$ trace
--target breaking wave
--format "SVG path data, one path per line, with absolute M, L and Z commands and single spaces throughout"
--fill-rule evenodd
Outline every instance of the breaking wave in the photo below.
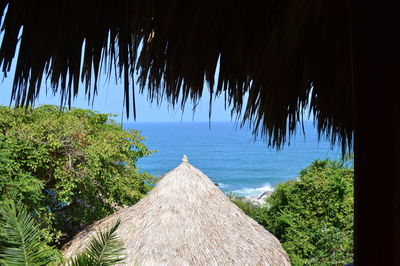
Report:
M 247 188 L 231 191 L 234 193 L 240 196 L 245 197 L 257 196 L 267 191 L 273 191 L 274 189 L 270 184 L 266 184 L 261 187 L 257 188 Z

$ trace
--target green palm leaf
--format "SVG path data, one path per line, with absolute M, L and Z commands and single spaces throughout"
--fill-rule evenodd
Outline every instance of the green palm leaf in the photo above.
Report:
M 1 204 L 0 209 L 0 264 L 5 265 L 46 265 L 57 260 L 59 257 L 58 251 L 48 245 L 43 239 L 40 233 L 39 226 L 33 218 L 28 212 L 25 206 L 20 203 L 15 203 L 12 201 L 8 201 Z
M 125 250 L 122 242 L 117 239 L 116 231 L 120 224 L 119 219 L 110 229 L 104 232 L 100 231 L 91 241 L 88 247 L 84 251 L 80 253 L 67 264 L 73 266 L 99 265 L 103 266 L 114 265 L 122 262 L 126 259 L 124 252 Z

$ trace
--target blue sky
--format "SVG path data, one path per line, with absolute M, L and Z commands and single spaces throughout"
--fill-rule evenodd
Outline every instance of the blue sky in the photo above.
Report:
M 179 106 L 174 109 L 165 101 L 158 106 L 156 103 L 150 103 L 147 99 L 147 95 L 140 94 L 136 90 L 136 96 L 137 122 L 166 122 L 209 121 L 208 115 L 209 109 L 209 97 L 207 88 L 194 113 L 192 111 L 192 104 L 188 102 L 183 114 Z M 89 104 L 83 92 L 84 88 L 81 83 L 81 92 L 71 106 L 75 107 L 90 109 L 105 113 L 111 113 L 121 115 L 123 111 L 123 85 L 120 81 L 116 84 L 115 80 L 107 81 L 100 80 L 99 85 L 99 92 L 94 102 L 93 106 Z M 222 121 L 231 121 L 230 111 L 224 109 L 224 101 L 223 96 L 213 101 L 211 122 Z M 59 95 L 53 95 L 49 86 L 46 94 L 46 86 L 43 85 L 38 99 L 34 105 L 37 106 L 44 104 L 60 104 L 60 99 Z M 0 85 L 1 93 L 0 104 L 8 106 L 10 100 L 13 77 L 10 74 L 7 78 L 3 79 Z M 135 122 L 131 116 L 128 121 L 124 115 L 123 122 Z M 10 73 L 14 73 L 12 69 Z

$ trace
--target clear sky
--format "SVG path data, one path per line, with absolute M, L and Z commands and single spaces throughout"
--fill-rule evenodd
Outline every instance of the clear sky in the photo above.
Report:
M 147 99 L 147 95 L 143 95 L 139 94 L 137 89 L 135 94 L 136 98 L 137 122 L 164 122 L 197 121 L 209 121 L 208 115 L 209 109 L 209 99 L 208 88 L 206 88 L 202 97 L 193 115 L 191 102 L 188 102 L 183 114 L 179 106 L 174 109 L 165 101 L 159 106 L 155 103 L 150 103 Z M 81 83 L 80 93 L 71 106 L 81 108 L 90 109 L 104 113 L 111 113 L 121 115 L 123 111 L 123 85 L 121 81 L 116 84 L 115 80 L 105 82 L 104 79 L 99 81 L 99 92 L 94 102 L 93 106 L 89 104 L 83 92 L 84 88 Z M 213 101 L 211 122 L 222 121 L 231 121 L 230 111 L 224 109 L 224 100 L 223 96 Z M 7 78 L 3 79 L 0 85 L 1 95 L 0 104 L 8 106 L 10 100 L 13 77 L 10 74 Z M 34 105 L 37 106 L 44 104 L 60 104 L 60 99 L 59 95 L 54 96 L 49 87 L 46 95 L 46 86 L 43 85 L 38 99 Z M 128 121 L 124 114 L 123 122 L 134 122 L 133 117 L 130 117 Z

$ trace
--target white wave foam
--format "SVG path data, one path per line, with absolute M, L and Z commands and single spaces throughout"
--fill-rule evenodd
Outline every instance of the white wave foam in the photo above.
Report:
M 272 186 L 269 184 L 265 184 L 261 187 L 257 188 L 247 188 L 231 191 L 234 193 L 240 196 L 245 197 L 257 196 L 267 191 L 272 191 L 274 190 Z
M 229 185 L 222 183 L 217 183 L 219 188 L 225 188 L 229 187 Z

